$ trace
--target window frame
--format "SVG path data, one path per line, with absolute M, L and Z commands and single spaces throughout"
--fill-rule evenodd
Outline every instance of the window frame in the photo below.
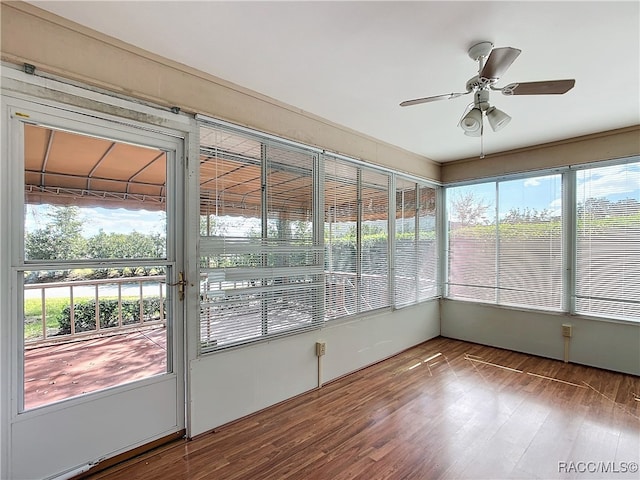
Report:
M 393 229 L 393 242 L 390 242 L 390 246 L 393 250 L 391 256 L 393 260 L 392 273 L 390 280 L 390 285 L 393 300 L 392 304 L 394 309 L 399 309 L 420 303 L 424 301 L 442 296 L 442 271 L 441 264 L 443 260 L 442 251 L 442 232 L 441 228 L 442 220 L 442 195 L 443 189 L 436 184 L 401 174 L 395 174 L 390 197 L 393 204 L 393 218 L 390 217 L 390 225 Z M 433 272 L 433 279 L 435 290 L 434 295 L 422 297 L 420 291 L 420 273 L 417 268 L 420 260 L 416 259 L 415 265 L 410 265 L 416 268 L 415 277 L 415 299 L 399 303 L 397 296 L 397 283 L 395 279 L 398 267 L 397 222 L 397 207 L 398 181 L 413 183 L 413 188 L 416 204 L 415 213 L 413 217 L 414 229 L 413 247 L 416 255 L 420 256 L 420 236 L 422 231 L 420 227 L 420 210 L 421 206 L 420 199 L 422 189 L 428 188 L 434 190 L 434 230 L 435 235 L 433 249 L 435 259 L 435 267 Z
M 442 187 L 439 183 L 423 178 L 332 152 L 313 147 L 203 115 L 196 115 L 197 132 L 203 126 L 249 137 L 260 142 L 270 143 L 287 148 L 299 149 L 315 154 L 315 171 L 313 179 L 313 201 L 314 244 L 319 250 L 317 254 L 321 265 L 324 265 L 326 247 L 324 238 L 325 186 L 326 165 L 331 159 L 355 167 L 359 173 L 364 171 L 386 176 L 387 180 L 386 208 L 387 246 L 386 284 L 388 300 L 384 306 L 326 319 L 324 310 L 326 298 L 325 270 L 322 274 L 322 287 L 317 304 L 314 309 L 321 320 L 309 328 L 294 329 L 279 333 L 255 337 L 242 342 L 219 346 L 207 346 L 203 344 L 201 336 L 198 341 L 198 355 L 205 355 L 242 347 L 286 336 L 294 335 L 321 328 L 333 322 L 352 319 L 371 315 L 381 311 L 390 311 L 441 297 L 441 277 L 440 272 L 441 246 L 439 226 L 442 220 L 441 205 Z M 436 259 L 438 267 L 434 273 L 434 281 L 437 287 L 436 295 L 396 306 L 394 297 L 395 285 L 393 264 L 395 259 L 395 191 L 396 177 L 414 182 L 421 188 L 427 187 L 434 189 L 436 206 Z M 196 166 L 194 173 L 197 191 L 193 193 L 194 201 L 200 196 L 199 181 L 199 171 Z M 359 203 L 357 229 L 361 232 L 362 218 L 362 207 Z M 358 237 L 358 259 L 361 253 L 361 233 Z M 198 152 L 202 145 L 198 137 L 196 141 Z M 196 257 L 201 258 L 201 251 L 198 245 Z M 199 261 L 196 274 L 200 277 Z M 196 238 L 200 241 L 199 229 Z M 202 325 L 199 317 L 199 332 Z M 267 205 L 263 204 L 261 208 L 266 209 Z
M 257 245 L 265 245 L 257 249 L 263 263 L 269 254 L 282 254 L 281 248 L 271 246 L 280 240 L 270 236 L 268 226 L 271 220 L 271 203 L 269 178 L 272 159 L 268 152 L 270 148 L 311 157 L 312 232 L 311 239 L 312 244 L 311 255 L 314 259 L 312 271 L 318 265 L 322 265 L 321 251 L 317 244 L 319 225 L 318 215 L 313 209 L 318 200 L 317 188 L 320 170 L 319 165 L 319 150 L 287 141 L 280 142 L 277 137 L 266 135 L 241 127 L 237 127 L 231 124 L 200 118 L 197 124 L 198 132 L 205 128 L 237 136 L 259 144 L 260 148 L 259 166 L 261 191 L 259 208 L 260 218 L 260 228 L 259 237 L 251 238 L 243 238 L 231 235 L 208 236 L 203 248 L 202 236 L 198 230 L 198 278 L 202 279 L 202 268 L 201 263 L 206 253 L 207 258 L 223 253 L 226 240 L 233 241 L 246 240 L 248 250 L 244 253 L 255 253 Z M 258 276 L 257 297 L 262 306 L 260 311 L 261 321 L 261 334 L 235 340 L 220 344 L 202 342 L 202 307 L 203 303 L 202 292 L 200 302 L 198 354 L 206 354 L 244 346 L 281 337 L 293 335 L 320 328 L 322 310 L 320 305 L 313 305 L 310 323 L 272 332 L 268 332 L 269 315 L 268 304 L 273 297 L 271 291 L 277 291 L 276 283 L 269 285 L 264 283 L 264 276 Z M 315 290 L 308 293 L 317 297 L 317 290 L 322 290 L 317 279 L 311 285 Z M 197 169 L 197 191 L 194 195 L 200 198 L 200 170 Z M 225 296 L 227 291 L 234 295 L 234 290 L 219 289 Z M 268 271 L 268 266 L 264 264 L 256 270 Z M 198 139 L 198 151 L 202 154 L 203 145 Z M 310 275 L 317 278 L 319 273 L 314 273 Z M 218 252 L 216 245 L 223 246 Z M 240 249 L 235 253 L 243 254 Z M 240 269 L 245 270 L 250 267 Z
M 354 301 L 354 312 L 329 318 L 325 317 L 325 322 L 335 321 L 346 317 L 350 318 L 368 314 L 380 310 L 392 308 L 392 300 L 390 292 L 390 221 L 389 212 L 392 177 L 391 173 L 377 168 L 336 157 L 331 154 L 324 154 L 323 159 L 323 172 L 327 175 L 326 169 L 328 162 L 337 162 L 337 165 L 341 165 L 355 170 L 356 180 L 354 184 L 356 192 L 355 202 L 356 206 L 356 218 L 355 222 L 356 240 L 354 257 L 356 297 Z M 366 183 L 363 178 L 368 174 L 377 175 L 385 175 L 386 181 L 386 206 L 387 210 L 385 221 L 386 225 L 385 272 L 386 289 L 385 294 L 386 300 L 383 305 L 367 309 L 363 307 L 363 280 L 366 275 L 366 266 L 364 260 L 363 237 L 363 227 L 366 221 L 363 214 L 364 210 L 364 203 L 363 190 Z M 327 204 L 323 204 L 323 218 L 325 217 Z M 323 251 L 326 252 L 327 244 L 323 240 Z M 324 184 L 322 190 L 325 191 Z
M 565 263 L 565 258 L 571 250 L 567 250 L 566 220 L 564 211 L 569 202 L 567 196 L 568 190 L 565 186 L 566 176 L 570 171 L 570 166 L 559 168 L 536 170 L 511 174 L 488 177 L 445 184 L 443 190 L 443 234 L 446 252 L 443 261 L 443 298 L 454 301 L 477 303 L 502 308 L 536 312 L 569 313 L 565 310 L 567 290 L 567 282 L 563 273 L 561 278 L 563 291 L 560 309 L 553 309 L 531 305 L 519 305 L 508 303 L 501 303 L 500 298 L 501 289 L 500 276 L 500 241 L 499 230 L 500 222 L 498 217 L 500 197 L 500 183 L 556 175 L 560 175 L 562 206 L 561 220 L 562 236 L 560 244 L 563 251 L 562 266 L 563 270 L 566 274 Z M 495 244 L 495 255 L 496 269 L 494 279 L 495 286 L 490 288 L 495 289 L 493 301 L 484 300 L 477 298 L 468 298 L 452 297 L 450 290 L 450 260 L 451 254 L 449 228 L 449 196 L 452 189 L 458 187 L 494 184 L 494 204 L 491 217 L 495 223 L 496 232 L 494 236 Z
M 440 262 L 442 273 L 442 298 L 447 300 L 482 304 L 498 308 L 568 315 L 598 321 L 638 325 L 640 321 L 629 318 L 622 318 L 582 313 L 577 311 L 576 304 L 578 254 L 577 241 L 578 230 L 577 219 L 578 190 L 577 183 L 577 172 L 587 169 L 640 163 L 640 155 L 634 155 L 619 158 L 566 166 L 552 169 L 543 169 L 517 173 L 448 183 L 442 186 L 442 224 L 440 232 L 440 236 L 443 246 L 443 255 Z M 477 299 L 452 298 L 450 294 L 449 279 L 450 275 L 449 266 L 449 230 L 447 226 L 449 217 L 448 197 L 452 188 L 489 183 L 522 179 L 558 174 L 562 175 L 562 202 L 561 223 L 563 230 L 563 238 L 562 243 L 564 251 L 562 261 L 564 273 L 562 277 L 563 285 L 562 307 L 560 311 L 548 309 L 522 306 L 506 305 L 495 302 L 487 302 Z
M 599 315 L 592 313 L 580 312 L 577 305 L 578 293 L 578 265 L 579 261 L 578 254 L 578 236 L 579 232 L 578 223 L 578 200 L 579 190 L 577 182 L 578 172 L 592 169 L 605 168 L 615 166 L 622 166 L 630 164 L 637 164 L 640 168 L 640 155 L 633 155 L 631 156 L 597 162 L 591 162 L 570 167 L 570 175 L 574 197 L 571 214 L 573 250 L 570 261 L 571 263 L 571 270 L 570 285 L 571 295 L 567 300 L 570 310 L 570 314 L 584 318 L 594 319 L 600 321 L 638 325 L 640 324 L 640 318 L 636 320 L 629 318 L 613 316 Z

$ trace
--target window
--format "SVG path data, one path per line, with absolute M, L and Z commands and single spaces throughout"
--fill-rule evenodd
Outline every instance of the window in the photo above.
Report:
M 325 319 L 332 319 L 389 306 L 388 216 L 389 210 L 389 175 L 361 167 L 348 162 L 330 157 L 325 157 L 324 228 L 325 260 Z
M 215 351 L 278 336 L 294 334 L 322 327 L 322 322 L 388 307 L 392 304 L 392 291 L 396 293 L 396 306 L 416 303 L 437 295 L 436 188 L 404 177 L 397 189 L 396 238 L 390 235 L 390 207 L 393 203 L 389 192 L 397 174 L 355 160 L 328 154 L 221 122 L 206 120 L 200 124 L 199 210 L 200 324 L 201 352 Z M 390 274 L 394 254 L 399 258 L 395 276 Z
M 241 344 L 268 337 L 315 328 L 320 317 L 319 301 L 322 284 L 321 252 L 314 224 L 314 182 L 318 154 L 264 140 L 258 137 L 205 126 L 201 126 L 200 184 L 201 345 L 204 351 Z
M 436 296 L 438 292 L 437 278 L 438 264 L 438 254 L 436 238 L 436 189 L 398 176 L 396 180 L 395 249 L 394 285 L 395 305 L 400 306 L 415 303 Z
M 576 244 L 576 292 L 575 309 L 577 313 L 640 321 L 640 162 L 636 161 L 631 163 L 585 169 L 576 172 L 576 207 L 577 221 Z
M 330 319 L 357 313 L 357 268 L 358 248 L 357 227 L 358 221 L 358 169 L 353 165 L 334 160 L 325 162 L 325 178 L 324 237 L 325 253 L 324 257 L 325 267 L 325 319 Z
M 543 176 L 483 183 L 449 188 L 447 194 L 449 247 L 448 264 L 448 296 L 452 298 L 559 311 L 563 309 L 563 274 L 562 175 Z

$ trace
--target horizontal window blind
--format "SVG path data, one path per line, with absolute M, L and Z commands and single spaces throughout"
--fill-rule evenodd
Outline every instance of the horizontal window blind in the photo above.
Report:
M 418 284 L 417 280 L 419 267 L 418 259 L 417 220 L 417 183 L 400 178 L 396 178 L 396 195 L 395 230 L 394 301 L 397 306 L 412 304 L 418 300 Z
M 436 223 L 435 211 L 436 205 L 436 189 L 421 185 L 397 176 L 396 181 L 395 250 L 395 266 L 394 285 L 395 305 L 399 306 L 411 304 L 436 296 L 438 292 L 437 279 L 438 264 L 437 264 Z
M 549 175 L 538 177 L 492 182 L 448 189 L 449 241 L 449 258 L 448 293 L 450 297 L 500 304 L 560 311 L 563 307 L 563 243 L 562 220 L 562 175 Z
M 576 246 L 576 291 L 575 308 L 577 313 L 640 321 L 640 161 L 625 164 L 579 170 L 576 174 L 577 219 Z
M 447 188 L 448 240 L 448 277 L 447 281 L 448 297 L 458 299 L 465 299 L 492 303 L 496 301 L 497 275 L 497 239 L 495 223 L 495 182 L 482 184 Z
M 325 157 L 324 211 L 325 253 L 325 319 L 332 319 L 389 306 L 389 263 L 388 259 L 389 175 L 357 166 L 348 162 L 330 157 Z
M 359 204 L 358 199 L 359 169 L 354 165 L 332 158 L 325 158 L 324 212 L 325 278 L 325 319 L 331 319 L 358 313 L 358 296 L 359 284 L 358 279 L 359 255 L 358 234 Z
M 498 182 L 498 249 L 497 253 L 498 275 L 497 300 L 499 304 L 538 308 L 556 311 L 563 310 L 563 239 L 562 216 L 562 175 L 550 175 L 535 178 L 511 180 Z
M 254 238 L 211 237 L 201 240 L 201 336 L 203 347 L 222 347 L 259 339 L 264 336 L 314 327 L 313 312 L 320 292 L 322 269 L 315 259 L 321 252 L 309 242 L 300 242 L 296 247 L 278 240 Z
M 396 214 L 396 229 L 404 230 L 395 238 L 390 238 L 390 187 L 395 174 L 389 170 L 370 167 L 362 162 L 306 148 L 201 118 L 200 135 L 200 233 L 199 240 L 201 353 L 246 344 L 275 336 L 293 334 L 321 327 L 323 321 L 390 307 L 394 284 L 398 305 L 418 302 L 437 295 L 436 189 L 406 175 L 395 193 L 401 204 Z M 390 277 L 391 254 L 400 258 L 396 276 Z
M 417 244 L 418 277 L 417 281 L 418 287 L 418 301 L 423 301 L 439 295 L 440 291 L 438 283 L 439 255 L 439 251 L 437 229 L 437 190 L 431 186 L 418 185 L 418 221 Z
M 389 284 L 389 186 L 390 180 L 388 174 L 361 168 L 362 183 L 361 188 L 361 248 L 360 305 L 360 312 L 386 307 L 390 305 Z
M 314 241 L 313 202 L 313 184 L 315 173 L 315 154 L 218 128 L 203 126 L 201 130 L 200 193 L 201 234 L 199 246 L 201 281 L 201 351 L 208 351 L 246 343 L 265 338 L 317 328 L 320 311 L 318 307 L 322 289 L 322 250 Z

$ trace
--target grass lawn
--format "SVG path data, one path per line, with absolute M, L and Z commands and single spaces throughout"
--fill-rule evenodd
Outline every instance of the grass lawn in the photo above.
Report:
M 30 339 L 37 338 L 42 336 L 42 302 L 40 298 L 25 299 L 24 306 L 25 323 L 24 324 L 24 334 L 25 340 Z M 45 303 L 46 315 L 46 323 L 47 329 L 58 329 L 58 317 L 64 308 L 69 305 L 69 298 L 61 297 L 59 298 L 47 298 Z

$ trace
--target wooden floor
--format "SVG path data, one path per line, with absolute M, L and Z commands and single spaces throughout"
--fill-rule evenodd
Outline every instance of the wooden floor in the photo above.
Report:
M 437 338 L 313 391 L 189 441 L 178 441 L 92 476 L 96 479 L 213 479 L 220 480 L 311 479 L 335 480 L 350 479 L 467 479 L 638 478 L 637 467 L 640 460 L 640 378 L 443 338 Z

